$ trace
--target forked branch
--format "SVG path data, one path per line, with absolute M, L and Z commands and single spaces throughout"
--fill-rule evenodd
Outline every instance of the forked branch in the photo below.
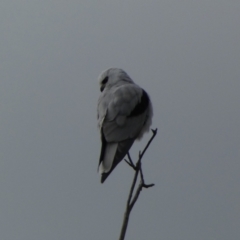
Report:
M 135 172 L 134 176 L 130 190 L 128 197 L 125 211 L 124 216 L 122 227 L 120 234 L 119 240 L 124 240 L 128 224 L 129 218 L 131 211 L 139 196 L 143 188 L 147 188 L 152 187 L 155 185 L 153 184 L 146 184 L 144 180 L 144 177 L 142 168 L 141 161 L 146 151 L 155 137 L 157 133 L 157 127 L 154 131 L 152 128 L 152 135 L 150 139 L 142 152 L 139 152 L 139 156 L 137 161 L 136 164 L 134 164 L 129 153 L 127 154 L 128 158 L 128 160 L 125 159 L 126 163 L 131 167 L 133 168 Z M 133 196 L 133 194 L 137 181 L 137 179 L 140 172 L 140 179 L 139 184 L 134 194 Z

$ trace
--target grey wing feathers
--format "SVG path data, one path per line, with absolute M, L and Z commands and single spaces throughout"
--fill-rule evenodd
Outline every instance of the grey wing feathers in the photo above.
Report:
M 105 122 L 102 127 L 105 135 L 106 140 L 110 142 L 121 141 L 125 140 L 127 138 L 136 138 L 138 135 L 144 124 L 146 118 L 146 114 L 144 114 L 143 116 L 130 118 L 123 120 L 125 124 L 124 123 L 124 127 L 119 127 L 119 125 L 116 121 L 106 122 Z
M 103 130 L 106 140 L 110 142 L 113 141 L 120 141 L 124 140 L 128 138 L 136 137 L 137 133 L 142 126 L 146 117 L 145 113 L 141 116 L 129 118 L 129 117 L 137 104 L 141 100 L 142 90 L 141 88 L 134 84 L 127 84 L 117 88 L 109 92 L 109 94 L 102 97 L 99 104 L 99 110 L 100 108 L 99 115 L 100 115 L 99 122 L 99 126 L 103 128 Z M 102 121 L 101 123 L 101 119 L 105 119 Z

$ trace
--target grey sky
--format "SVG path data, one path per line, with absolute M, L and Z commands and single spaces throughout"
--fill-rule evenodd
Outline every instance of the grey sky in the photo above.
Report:
M 157 184 L 154 188 L 143 191 L 132 213 L 126 239 L 209 240 L 240 240 L 240 110 L 240 27 L 240 0 L 210 0 L 196 1 L 184 0 L 142 1 L 137 0 L 121 1 L 110 0 L 96 1 L 31 0 L 11 1 L 2 0 L 0 6 L 0 77 L 0 240 L 15 240 L 118 239 L 126 200 L 133 172 L 126 164 L 121 163 L 102 186 L 97 171 L 100 143 L 96 117 L 96 107 L 99 94 L 98 75 L 108 67 L 121 67 L 150 94 L 154 108 L 153 128 L 158 127 L 159 131 L 144 160 L 145 180 Z M 133 159 L 151 136 L 147 134 L 140 143 L 136 143 L 131 151 Z

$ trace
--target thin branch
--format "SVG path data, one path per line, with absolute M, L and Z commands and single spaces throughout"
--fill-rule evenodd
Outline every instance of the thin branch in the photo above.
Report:
M 133 166 L 134 164 L 131 157 L 129 151 L 127 154 L 129 161 Z
M 136 169 L 134 176 L 134 177 L 131 187 L 128 198 L 127 203 L 127 208 L 129 206 L 132 198 L 132 193 L 133 195 L 134 188 L 136 184 L 137 179 L 139 171 L 139 169 Z
M 129 207 L 129 211 L 130 209 L 129 214 L 130 216 L 130 213 L 138 198 L 140 194 L 140 192 L 141 192 L 143 187 L 141 183 L 140 183 L 136 191 L 132 201 Z
M 124 240 L 128 224 L 130 212 L 131 212 L 130 206 L 131 202 L 131 200 L 134 189 L 137 179 L 139 171 L 137 170 L 136 169 L 134 176 L 134 177 L 129 194 L 127 202 L 125 211 L 124 215 L 124 219 L 122 225 L 120 236 L 119 240 Z
M 129 160 L 124 159 L 126 163 L 136 171 L 136 167 L 133 162 L 129 153 L 130 152 L 127 153 L 128 159 Z
M 157 128 L 154 130 L 155 129 L 151 129 L 153 135 L 152 136 L 145 147 L 142 153 L 140 152 L 139 156 L 140 155 L 139 159 L 140 158 L 138 161 L 141 161 L 142 158 L 148 148 L 152 141 L 155 137 L 157 133 Z
M 134 164 L 129 153 L 127 154 L 128 158 L 128 162 L 127 160 L 125 160 L 131 168 L 132 167 L 135 171 L 135 172 L 134 176 L 130 190 L 127 201 L 124 217 L 119 240 L 124 240 L 128 224 L 129 218 L 131 211 L 139 196 L 141 191 L 142 191 L 142 188 L 147 188 L 152 187 L 155 185 L 153 184 L 145 184 L 142 168 L 141 163 L 141 161 L 145 153 L 152 141 L 155 137 L 157 133 L 157 129 L 153 130 L 152 128 L 152 136 L 145 147 L 142 153 L 140 151 L 139 154 L 138 160 L 135 166 Z M 134 197 L 133 195 L 134 189 L 135 187 L 139 173 L 140 171 L 140 182 L 136 191 L 135 192 Z
M 143 174 L 142 168 L 140 168 L 140 173 L 142 185 L 143 188 L 147 188 L 152 187 L 156 184 L 145 184 L 145 182 Z

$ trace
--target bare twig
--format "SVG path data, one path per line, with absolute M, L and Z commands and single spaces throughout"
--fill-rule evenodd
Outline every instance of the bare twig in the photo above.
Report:
M 140 151 L 139 154 L 138 160 L 135 166 L 134 164 L 129 153 L 127 155 L 129 160 L 125 160 L 129 166 L 133 168 L 135 172 L 133 180 L 128 197 L 125 211 L 124 216 L 122 227 L 120 235 L 119 240 L 124 240 L 128 224 L 129 218 L 131 211 L 139 196 L 141 191 L 142 191 L 142 188 L 147 188 L 152 187 L 155 185 L 153 184 L 145 184 L 142 168 L 141 163 L 142 158 L 152 141 L 155 137 L 157 133 L 157 129 L 153 130 L 152 128 L 152 136 L 145 147 L 142 153 Z M 140 182 L 137 189 L 136 190 L 134 196 L 133 195 L 134 189 L 135 187 L 139 173 L 140 171 Z
M 130 152 L 127 153 L 128 159 L 129 160 L 124 159 L 126 163 L 136 171 L 136 167 L 133 162 L 129 153 Z

